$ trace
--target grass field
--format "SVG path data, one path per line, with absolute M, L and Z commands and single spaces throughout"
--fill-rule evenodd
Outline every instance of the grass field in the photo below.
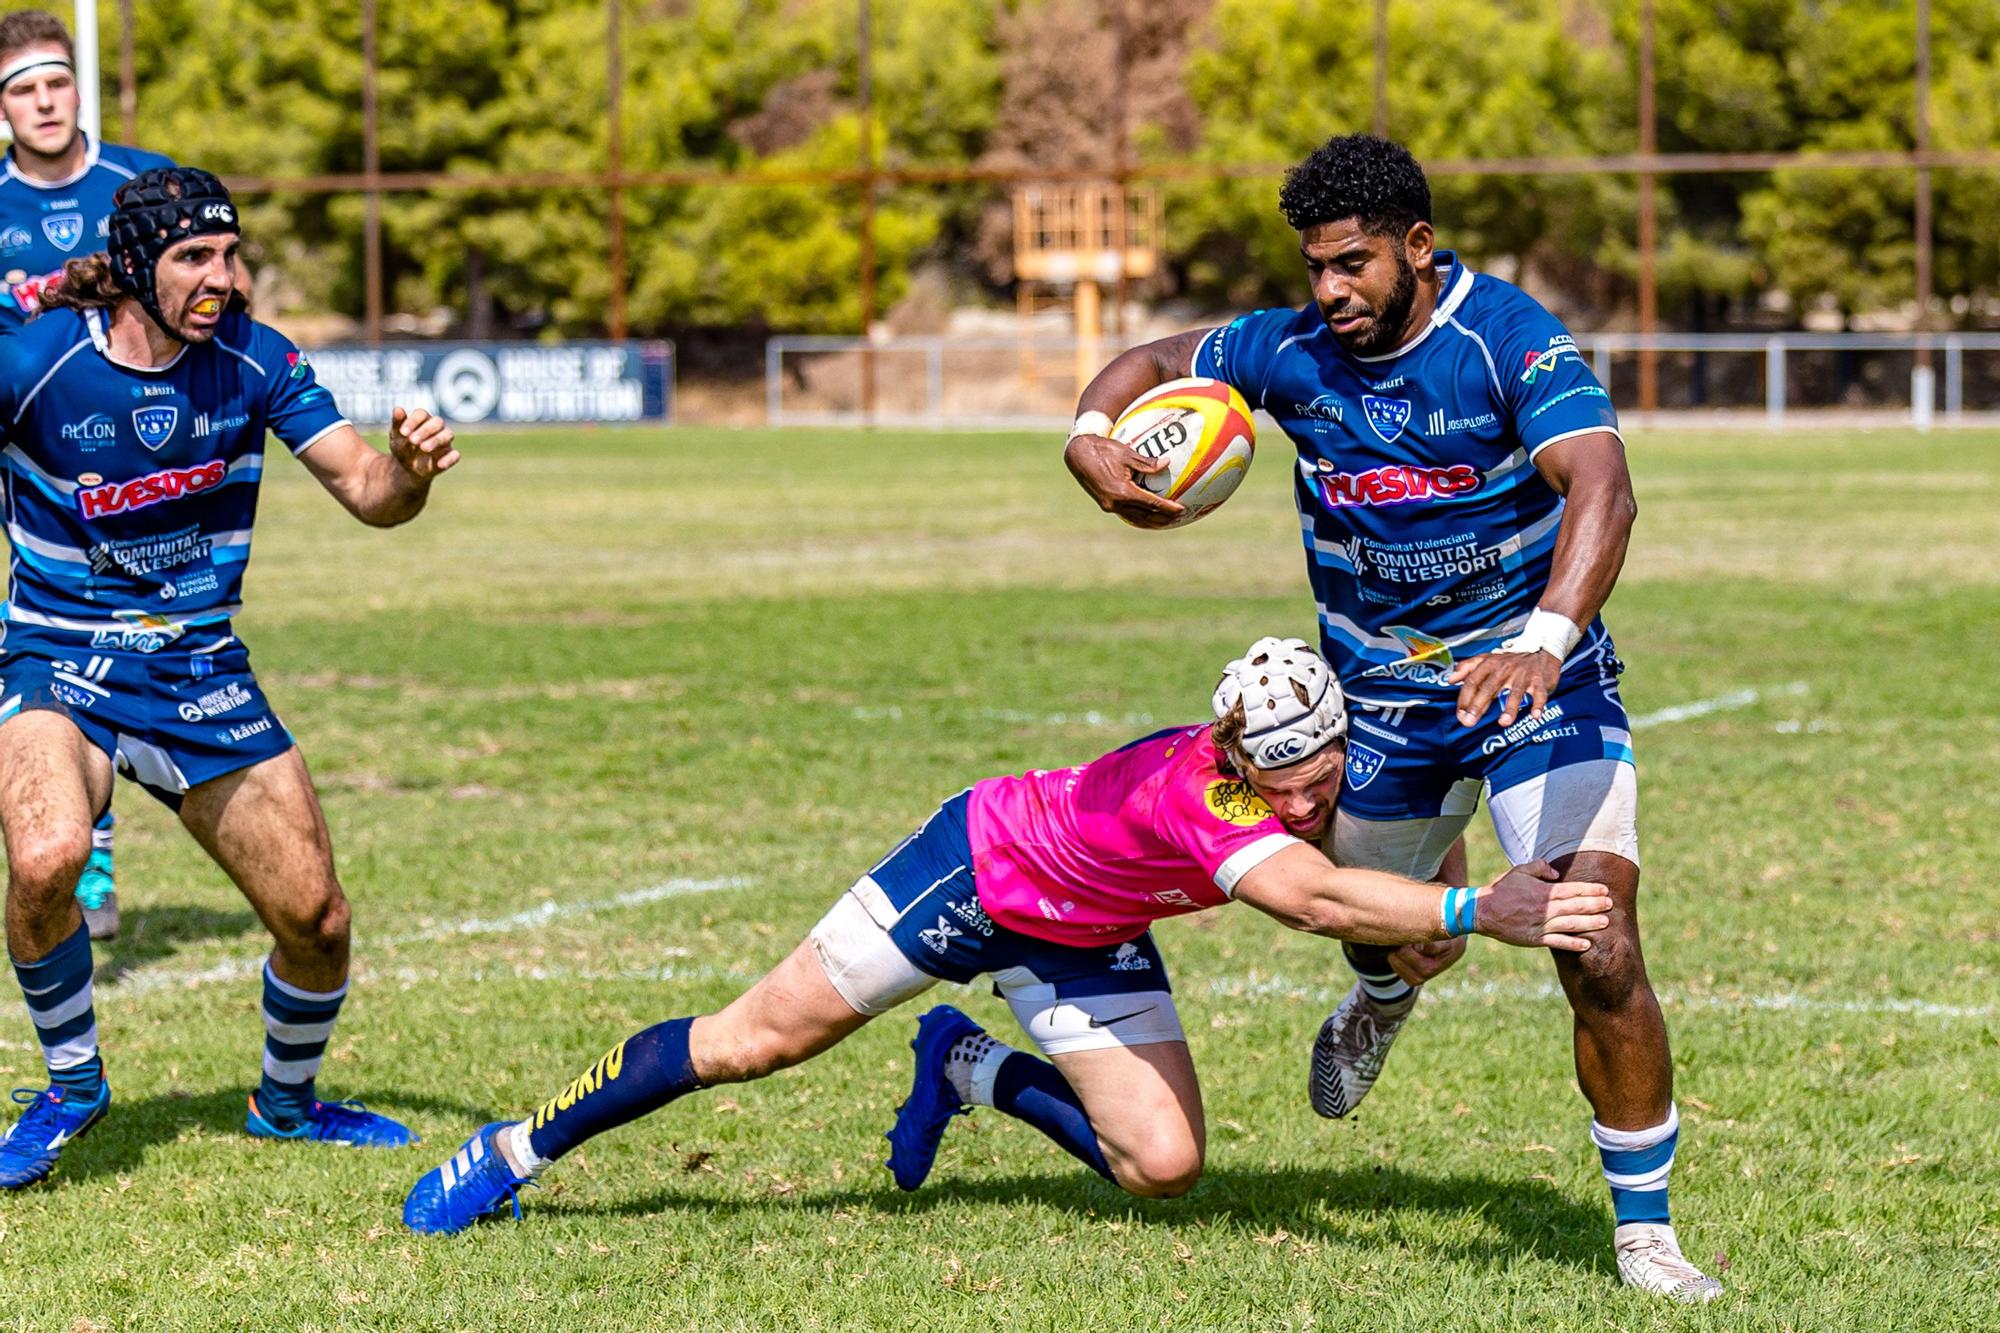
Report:
M 1236 908 L 1160 928 L 1205 1084 L 1211 1130 L 1209 1176 L 1184 1200 L 1135 1204 L 991 1111 L 956 1123 L 930 1186 L 904 1197 L 886 1179 L 880 1135 L 905 1090 L 914 1011 L 888 1016 L 815 1065 L 684 1101 L 567 1159 L 515 1223 L 419 1241 L 398 1224 L 405 1188 L 484 1119 L 524 1111 L 633 1028 L 721 1003 L 784 953 L 842 888 L 946 795 L 982 774 L 1081 760 L 1156 725 L 1201 717 L 1218 665 L 1260 632 L 1311 633 L 1296 523 L 1276 448 L 1225 512 L 1184 533 L 1140 534 L 1101 516 L 1073 489 L 1048 438 L 683 432 L 477 437 L 416 526 L 384 535 L 355 526 L 294 467 L 272 465 L 241 631 L 319 780 L 357 922 L 357 980 L 321 1085 L 414 1121 L 425 1145 L 378 1155 L 252 1142 L 239 1129 L 261 1042 L 254 969 L 266 945 L 245 905 L 165 813 L 129 787 L 118 794 L 124 938 L 99 954 L 98 1017 L 117 1103 L 46 1187 L 0 1199 L 0 1325 L 54 1329 L 1425 1328 L 1992 1329 L 2000 1303 L 2000 673 L 2000 435 L 1635 435 L 1640 532 L 1610 614 L 1639 728 L 1649 963 L 1671 1023 L 1684 1128 L 1673 1197 L 1686 1248 L 1730 1288 L 1706 1311 L 1670 1309 L 1615 1285 L 1607 1207 L 1547 960 L 1484 943 L 1426 999 L 1373 1098 L 1355 1121 L 1319 1122 L 1304 1102 L 1305 1051 L 1346 976 L 1333 947 Z M 40 1082 L 32 1031 L 17 1004 L 0 1028 L 0 1076 Z M 1005 1007 L 981 990 L 933 991 L 1012 1035 Z M 1482 834 L 1474 869 L 1498 869 Z

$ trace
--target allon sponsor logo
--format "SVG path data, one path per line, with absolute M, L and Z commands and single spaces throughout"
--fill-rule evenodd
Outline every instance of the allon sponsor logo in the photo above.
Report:
M 78 422 L 64 423 L 59 430 L 59 438 L 65 443 L 92 445 L 113 442 L 117 437 L 117 427 L 115 422 L 108 414 L 95 413 Z
M 182 469 L 167 469 L 122 482 L 82 485 L 75 495 L 82 518 L 91 519 L 132 511 L 175 500 L 213 488 L 223 482 L 228 466 L 220 459 Z
M 1409 465 L 1387 465 L 1361 473 L 1334 472 L 1326 461 L 1321 461 L 1317 480 L 1324 504 L 1331 509 L 1358 506 L 1386 506 L 1461 495 L 1478 489 L 1483 482 L 1480 473 L 1470 465 L 1460 464 L 1447 467 L 1428 467 Z
M 1313 420 L 1337 423 L 1342 423 L 1344 418 L 1344 408 L 1342 403 L 1334 394 L 1324 393 L 1317 396 L 1309 403 L 1296 404 L 1294 410 L 1296 415 Z

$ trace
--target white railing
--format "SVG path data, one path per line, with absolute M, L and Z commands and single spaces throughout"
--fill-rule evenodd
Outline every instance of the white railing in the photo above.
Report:
M 1068 422 L 1079 387 L 1076 382 L 1077 342 L 1062 337 L 1005 338 L 778 336 L 766 346 L 766 409 L 770 425 L 863 425 L 862 396 L 870 358 L 875 385 L 874 424 L 894 426 L 1050 426 Z M 1954 425 L 1966 422 L 1966 353 L 2000 353 L 2000 333 L 1889 334 L 1784 332 L 1659 334 L 1648 340 L 1631 333 L 1586 334 L 1576 339 L 1607 389 L 1612 387 L 1615 357 L 1635 355 L 1648 347 L 1663 354 L 1712 353 L 1763 355 L 1763 418 L 1771 428 L 1782 428 L 1795 408 L 1789 385 L 1790 355 L 1811 352 L 1916 353 L 1926 340 L 1942 370 L 1942 404 L 1938 402 L 1936 368 L 1913 366 L 1907 418 L 1921 429 L 1941 421 Z M 1106 361 L 1124 344 L 1108 338 L 1099 344 Z

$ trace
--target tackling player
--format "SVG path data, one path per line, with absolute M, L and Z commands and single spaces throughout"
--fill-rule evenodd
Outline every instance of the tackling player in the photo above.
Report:
M 168 158 L 144 150 L 92 141 L 79 127 L 80 99 L 71 35 L 59 19 L 42 10 L 19 10 L 0 17 L 0 112 L 13 138 L 0 184 L 0 334 L 16 331 L 41 308 L 43 291 L 60 281 L 64 262 L 80 253 L 88 255 L 105 244 L 115 189 L 148 167 L 172 165 Z M 112 817 L 108 802 L 93 831 L 93 850 L 76 889 L 92 939 L 115 938 L 119 920 L 112 859 Z
M 951 799 L 838 900 L 803 942 L 763 980 L 718 1013 L 663 1022 L 621 1042 L 525 1121 L 488 1124 L 411 1189 L 403 1220 L 418 1232 L 456 1232 L 506 1204 L 547 1165 L 587 1139 L 707 1086 L 761 1078 L 825 1051 L 870 1020 L 937 984 L 987 974 L 1051 1064 L 1004 1045 L 948 1005 L 919 1020 L 914 1087 L 889 1135 L 895 1183 L 913 1190 L 928 1176 L 948 1120 L 973 1105 L 993 1106 L 1032 1125 L 1100 1174 L 1136 1195 L 1175 1196 L 1191 1188 L 1202 1168 L 1204 1133 L 1199 1089 L 1150 922 L 1241 899 L 1299 930 L 1391 946 L 1481 933 L 1519 945 L 1585 951 L 1611 903 L 1599 885 L 1553 885 L 1546 865 L 1513 870 L 1485 889 L 1440 888 L 1373 871 L 1335 869 L 1312 844 L 1328 823 L 1340 784 L 1347 714 L 1327 663 L 1299 640 L 1262 639 L 1227 669 L 1212 701 L 1218 722 L 1157 732 L 1085 765 L 985 780 Z
M 1355 134 L 1331 139 L 1286 176 L 1279 205 L 1298 236 L 1314 302 L 1301 310 L 1269 310 L 1134 349 L 1114 360 L 1084 391 L 1065 462 L 1098 504 L 1145 526 L 1181 510 L 1134 482 L 1159 468 L 1107 436 L 1110 421 L 1143 391 L 1189 373 L 1224 379 L 1279 422 L 1299 451 L 1294 483 L 1324 648 L 1359 711 L 1347 755 L 1347 786 L 1328 848 L 1335 863 L 1430 877 L 1485 793 L 1507 859 L 1550 861 L 1567 877 L 1607 883 L 1616 902 L 1611 928 L 1588 953 L 1554 955 L 1574 1017 L 1575 1061 L 1616 1214 L 1614 1248 L 1623 1281 L 1679 1300 L 1710 1300 L 1722 1288 L 1682 1257 L 1666 1204 L 1678 1126 L 1665 1026 L 1643 964 L 1635 910 L 1639 875 L 1634 764 L 1612 643 L 1598 615 L 1621 569 L 1635 506 L 1613 407 L 1564 328 L 1528 295 L 1436 248 L 1426 178 L 1405 148 Z M 1368 1091 L 1424 980 L 1452 959 L 1389 958 L 1381 948 L 1347 949 L 1361 982 L 1321 1030 L 1309 1087 L 1322 1115 L 1345 1116 Z
M 11 574 L 0 663 L 0 823 L 8 856 L 7 943 L 50 1074 L 49 1088 L 15 1093 L 26 1109 L 0 1144 L 0 1187 L 18 1188 L 48 1176 L 67 1143 L 96 1124 L 111 1102 L 93 1018 L 91 949 L 72 894 L 116 768 L 160 798 L 244 893 L 275 940 L 263 977 L 264 1074 L 249 1102 L 245 1128 L 254 1136 L 394 1147 L 412 1141 L 404 1126 L 355 1104 L 318 1101 L 314 1080 L 347 988 L 350 910 L 336 878 L 326 825 L 301 756 L 258 685 L 232 625 L 249 550 L 266 435 L 274 432 L 348 511 L 371 526 L 400 524 L 423 509 L 434 477 L 457 462 L 448 426 L 420 411 L 396 413 L 387 455 L 374 450 L 344 419 L 290 341 L 232 308 L 239 226 L 229 193 L 206 171 L 174 167 L 147 170 L 119 190 L 106 253 L 71 262 L 41 317 L 0 344 L 0 397 Z

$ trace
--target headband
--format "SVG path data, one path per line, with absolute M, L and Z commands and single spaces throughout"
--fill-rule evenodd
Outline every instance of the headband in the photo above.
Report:
M 41 52 L 31 52 L 20 57 L 0 68 L 0 90 L 4 90 L 16 79 L 39 70 L 54 68 L 74 74 L 73 62 L 67 57 Z

